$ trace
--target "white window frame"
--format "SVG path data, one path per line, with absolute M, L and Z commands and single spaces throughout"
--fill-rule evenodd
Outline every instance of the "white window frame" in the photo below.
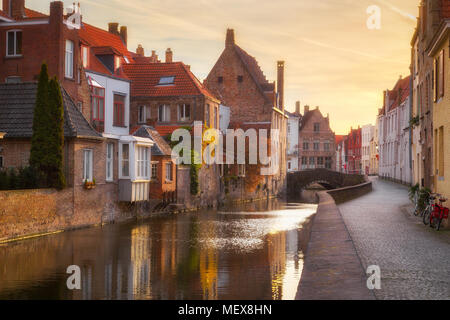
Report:
M 65 49 L 65 77 L 71 79 L 75 78 L 74 77 L 74 51 L 75 45 L 73 41 L 71 40 L 66 40 Z M 70 51 L 69 45 L 71 45 L 71 49 Z
M 172 182 L 173 180 L 173 166 L 172 162 L 167 162 L 165 165 L 165 178 L 166 182 Z
M 182 122 L 190 121 L 191 117 L 191 111 L 192 113 L 191 105 L 189 104 L 180 104 L 178 107 L 178 119 L 181 123 Z M 189 117 L 186 116 L 186 110 L 188 106 L 189 108 Z
M 151 162 L 150 175 L 150 179 L 153 180 L 158 180 L 158 161 L 153 161 Z M 155 167 L 155 175 L 153 175 L 153 170 Z
M 83 182 L 87 181 L 89 182 L 93 182 L 93 150 L 91 149 L 83 149 L 83 173 L 82 178 L 83 176 Z
M 119 170 L 121 179 L 122 178 L 130 178 L 130 161 L 131 149 L 131 145 L 128 143 L 122 143 L 124 144 L 120 144 L 120 168 Z M 126 159 L 124 159 L 124 154 L 123 149 L 124 151 L 124 146 L 128 146 L 128 158 Z M 128 167 L 128 175 L 124 175 L 124 164 L 126 163 Z
M 136 178 L 139 180 L 150 180 L 150 147 L 140 145 L 136 145 Z
M 138 122 L 142 124 L 146 123 L 147 118 L 147 114 L 146 113 L 147 107 L 144 105 L 142 105 L 138 107 Z
M 23 54 L 23 34 L 22 30 L 8 30 L 6 33 L 6 56 L 9 57 L 21 57 Z M 19 53 L 19 54 L 16 52 L 17 48 L 17 33 L 20 33 L 18 32 L 22 33 L 22 53 Z M 13 54 L 9 54 L 9 35 L 10 33 L 14 33 L 14 52 Z
M 107 143 L 106 158 L 106 181 L 110 182 L 113 181 L 114 173 L 114 144 L 112 143 Z
M 82 50 L 81 48 L 82 53 L 82 57 L 83 67 L 86 68 L 88 67 L 89 55 L 89 48 L 86 46 L 82 46 Z
M 171 114 L 170 109 L 171 109 L 169 105 L 162 105 L 158 106 L 158 122 L 170 122 Z M 162 109 L 162 113 L 161 115 L 161 111 Z

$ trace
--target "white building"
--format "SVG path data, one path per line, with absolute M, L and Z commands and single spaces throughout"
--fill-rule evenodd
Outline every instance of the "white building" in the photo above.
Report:
M 403 183 L 411 184 L 411 180 L 410 133 L 410 77 L 399 80 L 392 91 L 389 90 L 385 92 L 385 103 L 378 116 L 379 126 L 379 152 L 380 156 L 379 163 L 379 176 Z
M 369 124 L 362 127 L 361 131 L 362 141 L 361 149 L 361 154 L 362 160 L 361 158 L 362 169 L 364 174 L 369 175 L 370 173 L 370 167 L 371 153 L 370 149 L 371 147 L 371 143 L 373 139 L 374 132 L 375 130 L 373 125 Z
M 300 108 L 299 102 L 297 102 L 297 107 L 296 112 L 292 113 L 286 111 L 286 113 L 289 117 L 287 124 L 287 131 L 286 140 L 287 138 L 286 153 L 287 165 L 286 167 L 288 172 L 294 172 L 299 171 L 299 132 L 301 116 L 299 112 Z
M 83 44 L 81 48 L 81 58 L 91 92 L 91 122 L 96 130 L 107 139 L 107 146 L 105 151 L 106 169 L 106 182 L 118 183 L 119 189 L 119 201 L 130 202 L 144 201 L 149 200 L 149 191 L 151 175 L 151 148 L 154 143 L 151 139 L 138 137 L 130 135 L 130 82 L 122 70 L 122 64 L 129 63 L 133 60 L 126 46 L 126 39 L 112 29 L 116 24 L 110 25 L 110 32 L 106 31 L 84 24 L 81 28 L 79 34 Z M 83 106 L 79 105 L 79 110 L 83 112 Z

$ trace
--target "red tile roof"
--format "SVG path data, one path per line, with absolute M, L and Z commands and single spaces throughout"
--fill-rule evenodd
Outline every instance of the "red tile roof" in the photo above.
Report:
M 16 20 L 21 20 L 36 19 L 47 18 L 48 16 L 48 15 L 26 8 L 25 9 L 25 15 L 23 18 L 15 19 Z M 9 16 L 10 15 L 5 12 L 6 11 L 0 10 L 0 16 L 11 19 L 13 19 L 13 18 Z
M 0 16 L 6 18 L 11 19 L 7 13 L 1 10 L 0 11 Z
M 157 125 L 155 128 L 158 133 L 163 137 L 164 137 L 170 134 L 174 131 L 178 129 L 182 128 L 182 126 L 173 125 L 169 125 L 165 126 Z
M 174 62 L 172 63 L 153 63 L 129 64 L 123 66 L 125 73 L 132 82 L 131 89 L 131 94 L 134 96 L 160 97 L 160 96 L 201 95 L 217 100 L 203 85 L 195 76 L 185 64 L 181 62 Z M 174 75 L 175 79 L 173 85 L 158 85 L 161 77 L 169 77 Z
M 346 136 L 344 135 L 335 135 L 335 139 L 336 145 L 338 145 L 343 141 Z
M 122 56 L 127 58 L 132 63 L 133 58 L 119 35 L 113 34 L 108 31 L 95 27 L 84 22 L 79 31 L 79 35 L 82 41 L 92 47 L 111 47 Z

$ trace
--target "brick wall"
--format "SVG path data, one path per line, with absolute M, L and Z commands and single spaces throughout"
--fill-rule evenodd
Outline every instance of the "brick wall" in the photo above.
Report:
M 176 191 L 176 181 L 177 177 L 176 170 L 176 165 L 172 161 L 170 156 L 156 156 L 152 155 L 152 161 L 158 161 L 157 168 L 157 180 L 152 179 L 150 186 L 150 199 L 163 199 L 165 193 L 170 193 Z M 170 163 L 172 167 L 172 181 L 166 181 L 166 164 Z

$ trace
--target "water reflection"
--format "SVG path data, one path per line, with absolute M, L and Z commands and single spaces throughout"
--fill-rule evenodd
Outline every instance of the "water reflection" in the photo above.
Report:
M 277 201 L 270 201 L 226 208 L 217 212 L 211 211 L 168 217 L 155 217 L 139 224 L 133 223 L 81 230 L 0 246 L 0 299 L 169 299 L 294 299 L 303 266 L 303 254 L 309 238 L 310 219 L 317 205 L 303 204 L 288 204 Z M 82 272 L 82 290 L 69 291 L 66 286 L 67 275 L 65 271 L 69 265 L 79 265 Z

